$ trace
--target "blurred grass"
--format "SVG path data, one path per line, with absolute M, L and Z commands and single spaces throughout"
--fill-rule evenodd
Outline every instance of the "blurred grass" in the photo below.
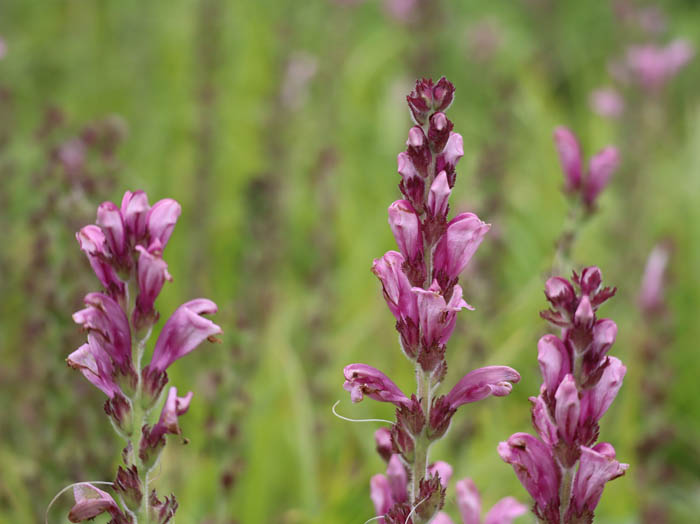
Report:
M 636 522 L 640 498 L 648 495 L 635 474 L 635 446 L 648 423 L 637 393 L 645 367 L 637 353 L 645 328 L 634 304 L 646 256 L 659 238 L 671 238 L 675 244 L 669 298 L 676 331 L 667 354 L 672 371 L 665 414 L 679 436 L 668 457 L 677 475 L 656 487 L 674 508 L 674 522 L 690 522 L 698 510 L 700 407 L 697 392 L 700 291 L 700 115 L 697 62 L 690 65 L 657 100 L 640 99 L 619 124 L 594 115 L 588 107 L 589 90 L 610 82 L 605 66 L 633 37 L 616 25 L 608 2 L 556 2 L 544 9 L 527 2 L 431 2 L 435 14 L 419 27 L 390 20 L 377 1 L 346 7 L 326 0 L 237 2 L 211 0 L 94 2 L 5 0 L 0 7 L 0 34 L 8 44 L 8 56 L 0 62 L 0 85 L 11 91 L 12 119 L 5 119 L 11 139 L 2 153 L 4 241 L 0 338 L 3 372 L 2 399 L 0 462 L 0 522 L 36 522 L 54 493 L 70 482 L 103 478 L 117 466 L 118 444 L 101 416 L 101 397 L 64 366 L 66 334 L 76 332 L 69 315 L 81 304 L 69 295 L 71 273 L 44 284 L 65 297 L 66 311 L 41 312 L 22 285 L 38 227 L 27 218 L 47 202 L 30 177 L 45 162 L 33 136 L 47 105 L 60 106 L 76 131 L 83 123 L 117 113 L 128 123 L 129 135 L 117 153 L 121 165 L 114 186 L 85 204 L 88 210 L 104 199 L 118 200 L 126 188 L 145 188 L 153 200 L 168 196 L 182 202 L 183 214 L 165 254 L 174 280 L 158 299 L 163 319 L 181 302 L 200 294 L 220 304 L 223 344 L 199 350 L 172 368 L 171 379 L 180 389 L 196 391 L 192 407 L 183 424 L 190 446 L 170 445 L 159 485 L 178 496 L 180 522 L 355 523 L 373 516 L 367 482 L 383 465 L 373 450 L 373 425 L 343 423 L 331 415 L 330 406 L 340 398 L 339 412 L 352 417 L 392 417 L 388 406 L 369 403 L 351 405 L 341 386 L 343 365 L 360 360 L 381 368 L 406 390 L 412 389 L 412 372 L 397 350 L 392 320 L 370 269 L 371 260 L 394 246 L 386 220 L 386 206 L 397 197 L 395 163 L 410 123 L 403 99 L 417 76 L 447 76 L 458 88 L 450 116 L 465 139 L 452 211 L 474 210 L 495 226 L 464 278 L 465 295 L 478 310 L 462 315 L 449 350 L 448 386 L 476 364 L 509 364 L 521 371 L 523 379 L 511 396 L 470 406 L 458 415 L 447 439 L 434 448 L 433 457 L 451 461 L 457 478 L 473 476 L 487 506 L 508 493 L 527 501 L 527 495 L 495 451 L 496 443 L 516 431 L 530 431 L 528 396 L 537 392 L 536 340 L 547 328 L 536 313 L 544 306 L 541 289 L 567 209 L 559 190 L 562 180 L 550 134 L 561 123 L 578 131 L 588 155 L 610 142 L 620 145 L 625 165 L 601 200 L 599 213 L 582 231 L 573 256 L 578 264 L 597 264 L 620 293 L 603 311 L 621 326 L 614 351 L 630 368 L 624 389 L 603 422 L 602 438 L 614 442 L 620 458 L 633 464 L 628 474 L 607 487 L 596 522 Z M 696 2 L 665 2 L 670 33 L 699 41 L 700 12 Z M 53 215 L 45 220 L 53 240 L 48 267 L 67 259 L 87 269 L 66 225 Z M 301 52 L 315 60 L 316 74 L 293 105 L 283 99 L 289 65 Z M 503 42 L 487 62 L 475 62 L 468 39 L 475 24 L 485 19 L 494 24 Z M 29 340 L 24 321 L 31 309 L 47 326 L 40 340 Z M 23 366 L 37 366 L 36 380 L 22 383 Z M 214 92 L 209 111 L 203 114 L 203 88 Z M 64 499 L 49 521 L 60 522 L 69 501 Z M 482 162 L 496 159 L 501 167 L 494 176 Z M 205 124 L 214 129 L 204 150 L 201 139 Z M 80 421 L 80 426 L 64 426 L 68 412 Z M 209 69 L 201 53 L 216 53 Z M 25 413 L 40 406 L 39 420 Z M 456 513 L 453 496 L 447 510 Z

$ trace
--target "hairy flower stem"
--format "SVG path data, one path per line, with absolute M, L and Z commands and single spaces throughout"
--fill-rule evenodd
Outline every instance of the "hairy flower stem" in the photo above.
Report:
M 571 252 L 579 232 L 589 215 L 586 211 L 585 213 L 580 203 L 576 200 L 572 204 L 565 221 L 563 229 L 556 242 L 556 248 L 553 262 L 551 275 L 563 275 L 568 273 L 572 266 L 571 256 Z
M 143 408 L 143 396 L 142 363 L 146 343 L 151 333 L 150 328 L 143 338 L 139 338 L 137 331 L 132 324 L 132 342 L 136 347 L 136 357 L 135 364 L 138 380 L 136 390 L 133 396 L 128 398 L 131 403 L 133 420 L 132 429 L 136 436 L 136 441 L 130 440 L 132 446 L 130 452 L 130 462 L 137 466 L 141 483 L 143 487 L 143 495 L 141 505 L 135 516 L 135 524 L 150 524 L 149 511 L 148 470 L 138 454 L 145 436 L 141 429 L 148 423 L 149 410 Z M 127 289 L 128 318 L 131 325 L 132 313 L 135 306 L 135 298 L 138 292 L 138 284 L 133 276 L 128 282 Z

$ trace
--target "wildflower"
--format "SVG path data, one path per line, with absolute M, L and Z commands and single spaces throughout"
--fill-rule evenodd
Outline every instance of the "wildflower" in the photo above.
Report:
M 606 355 L 616 339 L 617 327 L 613 320 L 596 318 L 597 309 L 616 292 L 603 286 L 600 270 L 596 267 L 587 267 L 578 275 L 574 273 L 572 284 L 558 277 L 548 280 L 544 293 L 554 308 L 541 313 L 543 317 L 562 329 L 562 339 L 552 334 L 543 336 L 538 343 L 538 360 L 543 380 L 539 396 L 531 398 L 533 424 L 539 437 L 519 432 L 497 446 L 502 459 L 513 466 L 516 475 L 535 501 L 533 512 L 545 524 L 559 524 L 569 522 L 591 522 L 605 483 L 623 474 L 629 465 L 616 462 L 614 450 L 609 443 L 596 443 L 599 433 L 599 422 L 614 400 L 622 384 L 626 369 L 620 359 Z M 561 488 L 574 485 L 572 490 Z

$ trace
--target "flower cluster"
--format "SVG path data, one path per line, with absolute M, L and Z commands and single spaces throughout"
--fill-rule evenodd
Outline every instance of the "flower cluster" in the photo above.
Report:
M 584 169 L 581 147 L 575 135 L 568 129 L 564 127 L 559 127 L 555 130 L 554 137 L 565 179 L 565 188 L 566 192 L 579 198 L 587 210 L 592 210 L 600 193 L 607 185 L 612 175 L 617 169 L 619 165 L 619 155 L 617 149 L 611 146 L 606 147 L 590 159 L 588 170 Z
M 180 398 L 175 387 L 169 389 L 158 420 L 151 424 L 151 415 L 168 380 L 166 369 L 175 361 L 195 349 L 200 343 L 221 333 L 220 327 L 201 315 L 217 312 L 216 304 L 206 299 L 195 299 L 179 306 L 164 325 L 156 342 L 150 363 L 142 368 L 141 363 L 153 327 L 159 317 L 154 303 L 165 282 L 172 280 L 162 255 L 181 211 L 180 205 L 175 200 L 163 199 L 151 206 L 144 191 L 126 192 L 120 207 L 109 201 L 98 207 L 96 224 L 84 227 L 75 235 L 105 291 L 88 293 L 84 300 L 86 307 L 73 315 L 74 321 L 87 332 L 87 342 L 67 357 L 68 365 L 78 370 L 94 385 L 107 395 L 105 409 L 118 433 L 128 442 L 123 454 L 124 468 L 120 467 L 113 486 L 122 506 L 106 493 L 89 484 L 77 485 L 74 491 L 76 502 L 69 516 L 71 522 L 81 522 L 108 511 L 114 524 L 156 523 L 164 524 L 172 518 L 177 507 L 174 497 L 158 498 L 154 490 L 148 494 L 148 474 L 157 462 L 166 443 L 165 434 L 181 435 L 178 418 L 188 410 L 193 393 Z
M 421 79 L 407 98 L 410 111 L 416 125 L 409 130 L 406 150 L 398 155 L 399 187 L 404 197 L 389 206 L 389 223 L 399 248 L 374 261 L 372 270 L 381 281 L 385 300 L 395 319 L 403 353 L 414 364 L 417 380 L 417 392 L 409 397 L 381 371 L 365 364 L 351 364 L 344 368 L 345 386 L 355 403 L 366 395 L 376 400 L 393 403 L 396 407 L 396 423 L 382 434 L 383 452 L 389 461 L 390 473 L 387 477 L 391 490 L 374 486 L 384 481 L 375 480 L 372 490 L 378 514 L 388 523 L 428 523 L 443 507 L 446 482 L 438 463 L 431 468 L 427 462 L 430 445 L 445 434 L 458 407 L 491 396 L 506 396 L 521 376 L 512 368 L 501 366 L 486 367 L 469 372 L 445 395 L 437 395 L 437 391 L 446 374 L 446 345 L 455 327 L 457 313 L 463 309 L 472 309 L 464 300 L 458 278 L 481 243 L 490 226 L 471 213 L 462 213 L 448 221 L 448 200 L 456 179 L 455 165 L 463 155 L 462 137 L 452 131 L 453 125 L 444 112 L 453 100 L 454 86 L 443 77 L 436 83 L 431 80 Z
M 543 523 L 552 524 L 590 523 L 606 482 L 622 475 L 629 466 L 616 461 L 613 445 L 598 441 L 600 420 L 615 398 L 622 384 L 626 369 L 619 359 L 606 355 L 616 339 L 617 327 L 613 320 L 596 318 L 596 310 L 617 291 L 603 286 L 601 272 L 597 267 L 586 267 L 579 275 L 574 272 L 573 284 L 562 277 L 552 277 L 546 283 L 545 294 L 552 308 L 540 313 L 542 317 L 562 329 L 562 338 L 549 334 L 542 337 L 538 343 L 538 361 L 543 380 L 539 396 L 531 398 L 533 424 L 540 438 L 524 433 L 517 433 L 499 444 L 498 451 L 503 460 L 512 465 L 518 478 L 534 499 L 534 512 Z
M 393 453 L 390 431 L 384 427 L 375 432 L 375 440 L 378 453 L 387 463 L 386 474 L 378 474 L 372 477 L 370 484 L 370 493 L 377 515 L 385 515 L 390 512 L 406 511 L 405 504 L 408 500 L 407 486 L 408 482 L 406 469 L 399 456 Z M 456 482 L 456 497 L 463 524 L 481 524 L 481 503 L 479 493 L 473 481 L 469 478 Z M 495 504 L 485 517 L 484 524 L 510 524 L 512 520 L 526 512 L 528 508 L 511 497 L 506 497 Z M 428 466 L 428 472 L 433 476 L 437 476 L 443 489 L 447 488 L 453 473 L 452 467 L 446 462 L 438 461 Z M 453 524 L 451 518 L 444 512 L 440 511 L 434 516 L 433 524 Z

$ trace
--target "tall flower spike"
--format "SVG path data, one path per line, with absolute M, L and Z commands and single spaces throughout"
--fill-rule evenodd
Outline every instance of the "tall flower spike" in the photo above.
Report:
M 105 512 L 111 516 L 111 524 L 165 524 L 172 521 L 178 505 L 173 496 L 160 499 L 152 488 L 149 473 L 158 461 L 166 444 L 166 435 L 182 435 L 179 419 L 188 409 L 193 393 L 178 398 L 176 387 L 171 387 L 160 411 L 160 417 L 153 426 L 150 417 L 168 380 L 166 369 L 176 360 L 191 352 L 203 341 L 221 333 L 220 327 L 201 315 L 216 313 L 217 307 L 213 301 L 201 298 L 182 304 L 164 325 L 156 342 L 151 363 L 140 369 L 147 342 L 159 317 L 155 304 L 165 282 L 172 280 L 162 255 L 181 211 L 180 205 L 172 199 L 163 199 L 150 208 L 147 195 L 142 191 L 126 191 L 119 208 L 112 202 L 101 203 L 97 212 L 97 224 L 83 227 L 76 236 L 104 290 L 87 294 L 84 300 L 87 307 L 75 313 L 72 318 L 87 332 L 87 342 L 69 355 L 67 361 L 69 366 L 80 371 L 86 379 L 108 396 L 104 408 L 119 436 L 127 441 L 122 456 L 124 465 L 119 467 L 113 487 L 118 495 L 117 499 L 89 484 L 79 484 L 74 491 L 76 503 L 69 514 L 71 522 L 90 520 Z
M 541 315 L 562 329 L 562 339 L 550 334 L 542 337 L 538 344 L 538 360 L 543 380 L 539 396 L 531 398 L 533 424 L 540 438 L 520 432 L 498 446 L 498 451 L 504 461 L 512 465 L 517 476 L 534 500 L 533 511 L 542 524 L 591 523 L 605 483 L 624 474 L 629 465 L 617 462 L 612 445 L 605 443 L 596 444 L 599 432 L 599 422 L 614 400 L 622 384 L 626 369 L 620 360 L 606 355 L 614 342 L 617 331 L 617 325 L 610 319 L 597 319 L 596 314 L 599 306 L 614 294 L 614 290 L 603 288 L 601 272 L 597 267 L 587 267 L 579 275 L 574 273 L 572 284 L 556 276 L 546 282 L 545 295 L 554 308 Z
M 372 271 L 381 281 L 384 298 L 395 319 L 402 351 L 413 365 L 417 381 L 415 394 L 405 395 L 385 373 L 365 364 L 351 364 L 344 369 L 345 387 L 354 403 L 366 396 L 396 405 L 396 421 L 389 431 L 384 430 L 376 434 L 378 452 L 390 464 L 386 475 L 376 475 L 371 482 L 371 497 L 378 515 L 385 524 L 422 524 L 445 519 L 442 508 L 451 468 L 445 463 L 428 464 L 428 454 L 431 444 L 446 433 L 452 417 L 460 406 L 492 396 L 506 396 L 520 377 L 515 370 L 502 366 L 483 367 L 466 375 L 447 396 L 437 394 L 447 372 L 446 351 L 460 311 L 471 308 L 464 299 L 459 277 L 491 227 L 472 213 L 461 213 L 448 222 L 449 198 L 456 181 L 456 165 L 464 153 L 462 136 L 452 131 L 454 126 L 444 112 L 454 99 L 454 86 L 444 78 L 436 82 L 426 79 L 419 80 L 407 99 L 410 112 L 416 125 L 408 130 L 407 149 L 398 155 L 399 189 L 405 198 L 392 203 L 388 211 L 389 223 L 400 252 L 390 251 L 373 262 Z

